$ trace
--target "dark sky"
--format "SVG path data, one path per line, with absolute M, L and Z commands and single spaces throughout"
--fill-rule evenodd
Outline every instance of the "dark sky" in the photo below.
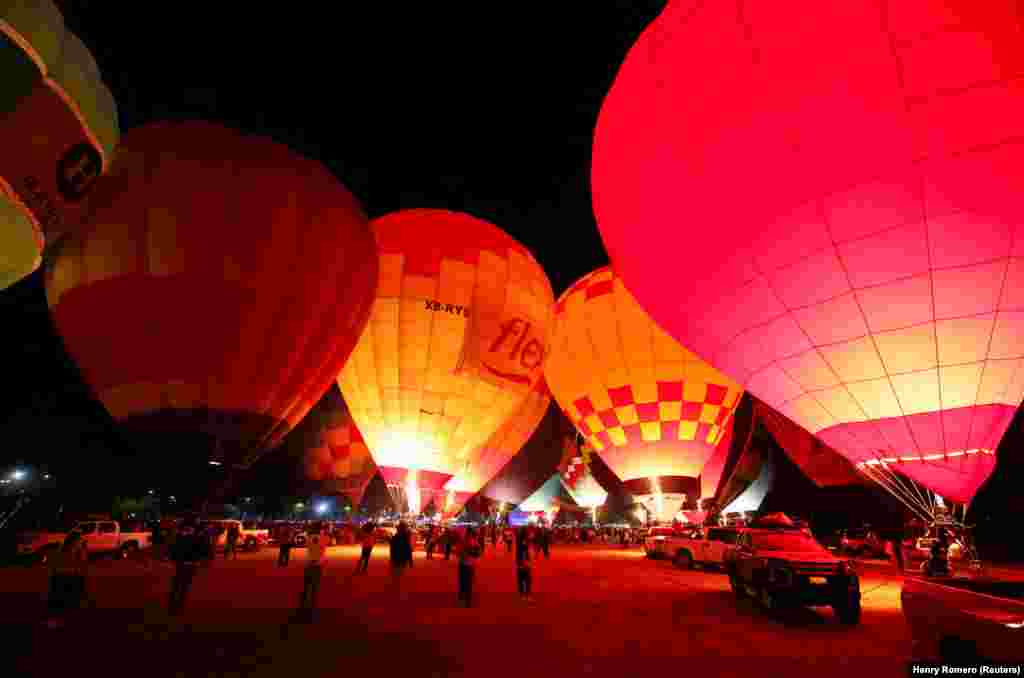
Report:
M 601 101 L 629 47 L 665 1 L 599 0 L 595 2 L 437 3 L 340 2 L 290 3 L 140 2 L 59 1 L 69 26 L 90 47 L 118 103 L 122 131 L 159 119 L 206 119 L 271 137 L 323 162 L 361 201 L 372 218 L 401 208 L 436 207 L 465 211 L 498 224 L 528 247 L 547 271 L 557 294 L 582 275 L 607 262 L 592 216 L 588 182 L 592 133 Z M 19 461 L 45 463 L 87 488 L 125 465 L 113 462 L 128 452 L 100 405 L 93 400 L 50 327 L 39 275 L 0 294 L 0 351 L 4 388 L 0 390 L 0 467 Z M 142 488 L 153 484 L 175 464 L 160 458 L 147 472 L 120 473 Z M 1019 465 L 1007 459 L 998 487 L 1013 486 L 1024 474 Z M 996 511 L 1010 490 L 985 499 Z
M 507 3 L 295 3 L 306 11 L 290 11 L 288 3 L 115 3 L 80 0 L 59 3 L 70 28 L 89 46 L 118 103 L 122 131 L 159 119 L 206 119 L 270 137 L 322 162 L 359 198 L 372 218 L 401 208 L 438 207 L 465 211 L 501 226 L 535 253 L 558 293 L 582 275 L 607 262 L 592 216 L 588 182 L 592 131 L 601 102 L 627 50 L 665 2 Z M 110 462 L 127 451 L 101 406 L 92 399 L 50 326 L 39 274 L 0 294 L 4 388 L 0 390 L 0 419 L 4 431 L 0 467 L 19 461 L 48 463 L 86 485 L 124 465 Z M 153 476 L 163 475 L 175 465 L 165 458 L 153 466 Z M 121 472 L 146 487 L 156 480 Z

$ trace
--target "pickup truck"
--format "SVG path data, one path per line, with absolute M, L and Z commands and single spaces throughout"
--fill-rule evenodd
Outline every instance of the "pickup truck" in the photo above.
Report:
M 75 524 L 72 530 L 80 530 L 86 540 L 88 554 L 105 553 L 117 553 L 122 557 L 127 557 L 133 553 L 150 545 L 150 531 L 135 525 L 122 526 L 118 521 L 82 521 Z M 62 544 L 69 532 L 64 530 L 54 532 L 31 532 L 18 535 L 18 555 L 23 556 L 32 556 L 44 563 L 48 560 L 50 554 Z
M 1002 581 L 990 578 L 940 578 L 906 577 L 901 594 L 902 609 L 911 631 L 913 646 L 914 660 L 961 664 L 1019 662 L 1024 641 L 1024 581 Z
M 702 532 L 694 532 L 678 531 L 652 537 L 652 543 L 648 550 L 660 556 L 671 557 L 676 566 L 686 569 L 699 565 L 703 567 L 724 567 L 727 553 L 734 549 L 743 528 L 709 527 Z
M 727 554 L 726 567 L 733 592 L 740 598 L 750 595 L 756 599 L 766 611 L 773 612 L 781 607 L 792 605 L 831 606 L 841 622 L 846 625 L 859 624 L 861 613 L 861 595 L 858 577 L 851 563 L 837 558 L 803 530 L 795 528 L 768 529 L 748 528 L 740 535 L 736 549 Z
M 76 524 L 74 529 L 82 532 L 87 544 L 87 550 L 89 554 L 102 553 L 117 553 L 122 557 L 128 557 L 141 549 L 148 548 L 151 544 L 151 532 L 140 524 L 122 524 L 116 521 L 83 521 Z
M 257 529 L 251 526 L 247 527 L 242 521 L 230 519 L 214 520 L 209 522 L 219 528 L 215 546 L 221 548 L 227 545 L 227 532 L 233 524 L 239 528 L 238 546 L 244 550 L 257 551 L 269 543 L 269 529 Z

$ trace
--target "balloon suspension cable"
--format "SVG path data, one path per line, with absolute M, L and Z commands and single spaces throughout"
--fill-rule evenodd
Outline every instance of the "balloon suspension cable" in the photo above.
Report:
M 933 518 L 933 513 L 929 502 L 925 501 L 915 487 L 912 491 L 884 463 L 877 465 L 864 464 L 860 466 L 860 471 L 902 503 L 919 518 L 927 522 L 931 522 Z

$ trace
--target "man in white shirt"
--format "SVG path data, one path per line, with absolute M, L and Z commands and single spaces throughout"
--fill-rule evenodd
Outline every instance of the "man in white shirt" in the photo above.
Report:
M 325 538 L 320 532 L 311 532 L 308 536 L 306 548 L 306 564 L 304 570 L 304 587 L 300 601 L 299 610 L 300 616 L 311 619 L 314 608 L 324 566 L 327 564 Z

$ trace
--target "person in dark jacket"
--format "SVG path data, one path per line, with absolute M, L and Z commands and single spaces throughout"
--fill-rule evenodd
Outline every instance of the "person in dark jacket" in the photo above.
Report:
M 356 574 L 366 573 L 368 570 L 368 566 L 376 540 L 373 523 L 366 523 L 363 527 L 360 539 L 361 549 L 361 554 L 360 559 L 357 565 Z
M 516 552 L 517 582 L 518 591 L 522 599 L 529 600 L 531 594 L 532 582 L 530 544 L 528 532 L 525 527 L 521 527 L 517 536 L 515 554 Z
M 404 523 L 399 523 L 396 532 L 390 539 L 390 558 L 393 581 L 397 591 L 401 596 L 400 584 L 401 576 L 406 568 L 411 568 L 413 564 L 412 545 L 410 530 Z
M 450 558 L 455 540 L 455 536 L 451 528 L 446 528 L 443 536 L 445 560 L 448 561 Z
M 182 611 L 199 562 L 205 558 L 207 545 L 204 536 L 197 531 L 197 521 L 193 518 L 187 518 L 175 541 L 171 555 L 172 560 L 175 566 L 175 572 L 171 588 L 168 608 L 171 615 L 177 615 Z
M 284 567 L 288 565 L 290 558 L 290 553 L 293 546 L 295 535 L 295 531 L 291 525 L 286 524 L 281 526 L 278 532 L 279 551 L 278 566 Z
M 465 536 L 460 540 L 458 554 L 459 561 L 458 572 L 458 598 L 467 608 L 472 606 L 472 595 L 476 561 L 480 556 L 482 549 L 476 537 L 475 530 L 471 527 L 466 530 Z
M 237 559 L 237 547 L 240 536 L 240 531 L 238 525 L 235 523 L 231 523 L 227 531 L 226 538 L 225 558 Z

